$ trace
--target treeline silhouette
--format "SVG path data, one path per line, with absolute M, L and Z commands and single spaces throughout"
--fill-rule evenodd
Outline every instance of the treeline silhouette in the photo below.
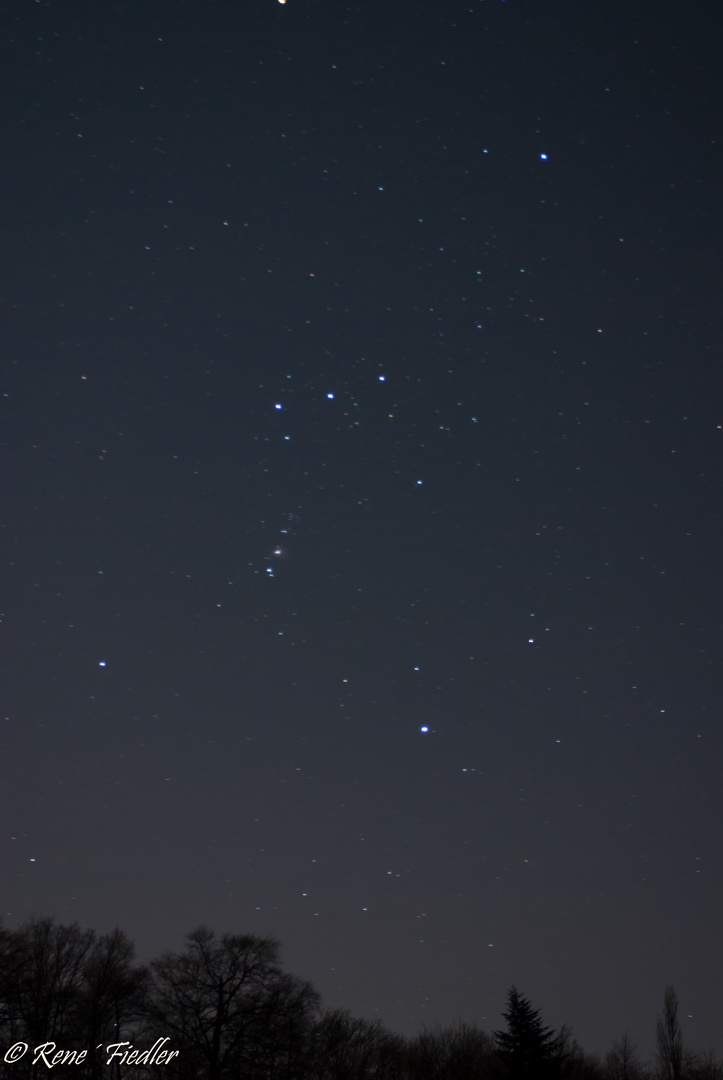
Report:
M 678 1006 L 674 988 L 668 986 L 656 1024 L 657 1054 L 644 1064 L 625 1033 L 604 1057 L 584 1052 L 566 1026 L 557 1031 L 544 1027 L 538 1011 L 513 985 L 503 1015 L 507 1027 L 490 1033 L 466 1024 L 432 1029 L 408 1039 L 392 1032 L 380 1022 L 356 1018 L 344 1009 L 322 1009 L 320 996 L 311 984 L 279 967 L 279 944 L 274 938 L 216 933 L 202 926 L 188 934 L 183 951 L 163 953 L 146 967 L 135 963 L 133 944 L 120 929 L 105 935 L 35 917 L 15 931 L 0 927 L 0 1067 L 2 1080 L 34 1080 L 51 1070 L 54 1078 L 166 1080 L 723 1080 L 723 1066 L 710 1054 L 693 1053 L 684 1046 L 677 1014 Z

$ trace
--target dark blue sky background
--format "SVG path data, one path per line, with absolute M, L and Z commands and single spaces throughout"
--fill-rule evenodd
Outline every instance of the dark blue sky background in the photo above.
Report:
M 648 1053 L 665 984 L 674 983 L 689 1044 L 721 1051 L 721 674 L 720 63 L 714 10 L 657 2 L 442 0 L 348 3 L 325 0 L 147 0 L 107 4 L 7 1 L 2 18 L 2 606 L 2 894 L 4 922 L 13 927 L 34 912 L 104 930 L 120 924 L 146 960 L 196 925 L 280 937 L 286 966 L 317 985 L 325 1000 L 408 1033 L 460 1019 L 495 1028 L 513 981 L 555 1027 L 567 1021 L 585 1049 L 604 1051 L 626 1028 Z

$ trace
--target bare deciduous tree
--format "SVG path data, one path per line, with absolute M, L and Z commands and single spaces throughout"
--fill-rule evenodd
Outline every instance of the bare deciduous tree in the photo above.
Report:
M 297 1034 L 304 1019 L 316 1006 L 317 996 L 311 985 L 283 973 L 278 966 L 278 942 L 272 938 L 226 935 L 218 939 L 212 930 L 200 927 L 188 934 L 186 951 L 179 954 L 167 953 L 151 963 L 152 974 L 148 1012 L 159 1034 L 173 1036 L 182 1054 L 174 1065 L 175 1075 L 194 1077 L 202 1075 L 208 1080 L 224 1080 L 228 1077 L 252 1078 L 256 1075 L 279 1077 L 292 1075 L 287 1046 L 282 1046 L 280 1039 L 283 1031 L 287 1040 Z M 269 1039 L 275 1041 L 277 1050 L 271 1061 L 269 1054 Z M 286 1064 L 282 1066 L 280 1055 L 285 1055 Z
M 388 1031 L 380 1021 L 371 1021 L 353 1017 L 347 1009 L 333 1009 L 323 1013 L 313 1032 L 315 1048 L 313 1064 L 307 1076 L 316 1080 L 389 1080 L 404 1075 L 400 1071 L 403 1040 Z
M 637 1049 L 626 1030 L 618 1041 L 614 1042 L 605 1059 L 606 1069 L 610 1080 L 640 1080 L 643 1074 L 643 1070 L 637 1053 Z
M 658 1016 L 656 1024 L 656 1039 L 658 1063 L 662 1077 L 666 1080 L 682 1080 L 684 1073 L 684 1067 L 685 1063 L 682 1034 L 677 1016 L 678 1010 L 678 1001 L 673 985 L 666 987 L 664 995 L 664 1007 L 662 1016 Z
M 16 946 L 22 962 L 14 980 L 11 995 L 11 1006 L 24 1033 L 22 1039 L 34 1045 L 50 1040 L 59 1042 L 78 1038 L 77 1008 L 84 975 L 84 967 L 95 941 L 93 930 L 82 930 L 76 925 L 65 926 L 55 923 L 52 918 L 33 919 L 15 931 Z
M 96 939 L 84 963 L 76 1010 L 78 1035 L 84 1045 L 90 1049 L 126 1039 L 131 1042 L 144 1008 L 144 996 L 148 974 L 145 968 L 133 965 L 134 945 L 119 928 L 110 933 Z M 89 1057 L 91 1080 L 98 1080 L 108 1072 L 103 1063 L 103 1055 L 94 1053 Z M 117 1075 L 121 1066 L 116 1064 L 115 1071 Z
M 463 1077 L 467 1080 L 487 1080 L 501 1072 L 493 1040 L 486 1032 L 470 1025 L 462 1023 L 454 1027 L 437 1027 L 425 1030 L 412 1041 L 408 1049 L 409 1075 L 416 1080 L 445 1080 L 449 1077 Z

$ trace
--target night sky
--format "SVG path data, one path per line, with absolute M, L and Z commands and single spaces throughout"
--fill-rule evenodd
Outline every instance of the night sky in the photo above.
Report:
M 513 981 L 554 1027 L 567 1022 L 585 1049 L 604 1051 L 626 1030 L 649 1053 L 666 983 L 676 986 L 685 1040 L 723 1053 L 721 797 L 721 252 L 720 27 L 715 6 L 632 0 L 235 0 L 5 0 L 2 18 L 2 660 L 2 915 L 11 928 L 35 913 L 105 931 L 121 925 L 146 961 L 196 926 L 279 937 L 284 968 L 312 981 L 325 1001 L 407 1033 L 460 1020 L 495 1029 Z

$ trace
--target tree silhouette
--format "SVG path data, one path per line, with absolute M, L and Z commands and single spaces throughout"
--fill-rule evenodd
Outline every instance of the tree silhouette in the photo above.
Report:
M 119 928 L 95 941 L 83 966 L 83 975 L 77 999 L 76 1012 L 79 1038 L 83 1046 L 93 1048 L 114 1042 L 132 1039 L 134 1027 L 143 1014 L 148 973 L 146 968 L 133 965 L 134 945 Z M 98 1080 L 109 1075 L 102 1054 L 92 1053 L 89 1057 L 89 1071 L 91 1080 Z M 110 1072 L 116 1079 L 120 1074 L 120 1065 L 116 1062 Z
M 13 931 L 0 925 L 0 1046 L 27 1048 L 17 1061 L 0 1051 L 0 1080 L 39 1080 L 47 1075 L 47 1063 L 28 1049 L 47 1043 L 82 1058 L 53 1065 L 53 1080 L 214 1080 L 723 1080 L 723 1066 L 712 1053 L 695 1053 L 684 1047 L 674 987 L 666 987 L 662 1012 L 657 1018 L 657 1059 L 642 1065 L 626 1032 L 603 1059 L 585 1052 L 564 1025 L 556 1031 L 543 1025 L 539 1013 L 513 985 L 508 993 L 505 1029 L 489 1033 L 465 1024 L 428 1030 L 410 1039 L 397 1035 L 377 1020 L 360 1019 L 343 1008 L 320 1009 L 320 997 L 311 984 L 280 969 L 278 941 L 249 935 L 218 935 L 203 926 L 189 933 L 180 952 L 166 952 L 144 967 L 135 965 L 133 944 L 119 928 L 104 935 L 35 916 Z M 120 1042 L 139 1051 L 149 1050 L 159 1038 L 175 1058 L 130 1069 L 118 1060 L 107 1065 L 109 1044 Z
M 277 965 L 279 944 L 274 938 L 226 935 L 218 939 L 212 930 L 200 927 L 188 934 L 186 951 L 179 954 L 167 953 L 153 961 L 150 1000 L 147 1010 L 157 1034 L 174 1037 L 173 1046 L 184 1052 L 167 1074 L 214 1080 L 242 1076 L 249 1079 L 257 1075 L 283 1077 L 294 1075 L 291 1050 L 318 1005 L 318 996 L 309 983 L 283 973 Z M 274 1061 L 269 1059 L 272 1044 Z
M 99 938 L 94 931 L 56 924 L 52 918 L 33 918 L 13 932 L 2 929 L 0 935 L 0 1036 L 7 1045 L 20 1041 L 34 1046 L 50 1042 L 78 1051 L 87 1050 L 87 1059 L 83 1065 L 72 1067 L 73 1075 L 100 1080 L 102 1062 L 93 1049 L 100 1043 L 125 1036 L 129 1021 L 139 1016 L 143 1007 L 144 969 L 132 967 L 133 945 L 119 929 Z M 32 1065 L 32 1056 L 26 1055 L 12 1068 L 15 1080 L 45 1072 L 46 1065 Z
M 387 1030 L 379 1020 L 372 1021 L 353 1017 L 349 1011 L 344 1009 L 332 1009 L 323 1012 L 313 1030 L 314 1054 L 305 1077 L 309 1080 L 376 1080 L 392 1080 L 402 1075 L 401 1067 L 404 1043 L 402 1039 Z
M 659 1064 L 662 1075 L 667 1080 L 681 1080 L 684 1074 L 684 1056 L 682 1032 L 677 1018 L 678 1002 L 673 985 L 666 987 L 664 994 L 664 1006 L 663 1015 L 657 1018 L 656 1029 L 656 1038 Z
M 82 931 L 77 925 L 63 926 L 55 923 L 52 918 L 32 918 L 11 935 L 12 946 L 4 958 L 10 962 L 2 978 L 2 995 L 15 1037 L 34 1046 L 50 1041 L 81 1049 L 77 1009 L 83 981 L 84 966 L 95 942 L 94 931 Z M 26 1056 L 14 1068 L 18 1079 L 39 1074 L 41 1067 Z
M 438 1027 L 426 1029 L 411 1041 L 408 1048 L 409 1076 L 416 1080 L 447 1080 L 451 1077 L 467 1080 L 489 1080 L 500 1071 L 492 1039 L 485 1031 L 460 1022 L 456 1027 Z
M 512 1080 L 519 1080 L 548 1078 L 560 1075 L 565 1035 L 556 1035 L 553 1029 L 544 1027 L 537 1010 L 533 1009 L 529 1001 L 513 985 L 509 992 L 507 1010 L 502 1014 L 507 1022 L 507 1031 L 494 1031 L 498 1054 L 504 1066 L 506 1074 Z
M 641 1080 L 643 1072 L 637 1053 L 636 1047 L 630 1038 L 628 1032 L 624 1032 L 620 1039 L 614 1042 L 605 1059 L 606 1068 L 610 1080 Z

